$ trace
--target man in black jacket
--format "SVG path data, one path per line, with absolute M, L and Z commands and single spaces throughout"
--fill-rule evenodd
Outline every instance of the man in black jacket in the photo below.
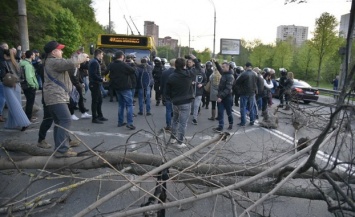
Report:
M 173 113 L 172 104 L 170 99 L 168 95 L 167 97 L 166 90 L 166 85 L 170 75 L 174 73 L 175 69 L 175 63 L 176 59 L 175 58 L 170 60 L 170 68 L 163 71 L 161 79 L 161 87 L 162 95 L 165 100 L 166 114 L 166 127 L 164 127 L 165 130 L 170 131 L 171 131 L 171 118 Z
M 206 84 L 208 83 L 211 75 L 212 75 L 213 71 L 212 67 L 212 63 L 211 61 L 207 61 L 205 65 Z M 207 110 L 209 105 L 210 99 L 210 92 L 208 92 L 204 90 L 203 92 L 202 99 L 203 100 L 201 100 L 203 104 L 202 103 L 202 107 L 204 107 L 204 105 Z
M 154 87 L 156 103 L 156 106 L 159 106 L 160 102 L 162 99 L 161 86 L 160 84 L 162 73 L 165 69 L 166 68 L 162 65 L 161 60 L 159 57 L 155 57 L 154 62 L 154 67 L 152 73 L 154 80 Z
M 255 104 L 255 95 L 257 92 L 257 78 L 258 80 L 257 74 L 253 71 L 252 70 L 252 64 L 248 62 L 245 64 L 246 70 L 239 76 L 235 83 L 239 87 L 240 95 L 240 106 L 241 122 L 237 125 L 241 126 L 245 126 L 246 122 L 246 108 L 248 104 L 249 106 L 248 111 L 250 111 L 250 125 L 254 125 L 255 115 L 255 111 L 252 106 Z
M 133 97 L 132 91 L 135 87 L 136 82 L 136 78 L 135 69 L 126 63 L 124 61 L 125 56 L 122 51 L 118 51 L 115 55 L 115 60 L 111 63 L 109 67 L 110 75 L 109 74 L 110 80 L 110 87 L 115 90 L 116 94 L 118 98 L 119 106 L 118 127 L 126 125 L 126 127 L 132 130 L 136 128 L 133 124 Z M 127 126 L 124 122 L 124 112 L 127 107 Z
M 228 118 L 229 125 L 228 130 L 231 130 L 233 126 L 233 122 L 232 107 L 233 99 L 232 92 L 233 94 L 232 87 L 234 82 L 234 78 L 233 74 L 234 72 L 232 68 L 228 62 L 223 62 L 221 67 L 218 62 L 213 59 L 212 61 L 216 64 L 216 67 L 222 76 L 219 84 L 217 97 L 218 119 L 219 123 L 218 127 L 212 129 L 217 132 L 221 132 L 223 130 L 224 122 L 224 111 L 226 111 Z
M 186 144 L 183 143 L 188 120 L 191 107 L 191 103 L 194 98 L 193 92 L 192 81 L 195 78 L 192 72 L 185 69 L 185 58 L 177 58 L 175 62 L 175 69 L 174 73 L 169 76 L 166 86 L 166 96 L 169 97 L 173 105 L 172 135 L 170 142 L 173 143 L 178 142 L 177 147 L 182 148 L 186 147 Z M 196 59 L 195 55 L 190 55 L 191 59 Z
M 193 73 L 194 77 L 193 80 L 194 84 L 193 89 L 194 87 L 194 93 L 195 97 L 192 103 L 191 108 L 191 112 L 193 116 L 192 124 L 196 125 L 198 124 L 197 119 L 200 106 L 203 93 L 203 87 L 206 85 L 207 81 L 206 76 L 204 72 L 201 67 L 201 65 L 198 59 L 193 59 L 189 58 L 187 61 L 187 70 L 189 70 Z
M 99 49 L 96 49 L 94 53 L 94 58 L 89 61 L 89 86 L 91 93 L 92 99 L 92 103 L 91 107 L 92 111 L 92 123 L 96 123 L 100 124 L 104 123 L 101 121 L 106 121 L 109 119 L 104 118 L 102 112 L 102 96 L 100 88 L 101 83 L 102 84 L 103 80 L 101 76 L 101 69 L 100 62 L 102 61 L 103 55 L 103 51 Z

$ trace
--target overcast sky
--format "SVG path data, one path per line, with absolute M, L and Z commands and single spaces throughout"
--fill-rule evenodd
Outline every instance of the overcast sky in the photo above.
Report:
M 274 43 L 276 39 L 277 26 L 284 25 L 309 26 L 309 32 L 308 39 L 310 39 L 314 30 L 315 21 L 323 12 L 327 12 L 335 16 L 339 23 L 341 15 L 350 13 L 351 1 L 345 0 L 308 0 L 307 3 L 299 4 L 294 3 L 285 5 L 283 0 L 170 0 L 111 0 L 111 19 L 114 23 L 116 33 L 125 34 L 132 32 L 128 28 L 124 16 L 125 15 L 134 33 L 138 35 L 136 29 L 132 23 L 130 17 L 131 17 L 141 34 L 144 34 L 144 21 L 152 21 L 159 26 L 159 37 L 171 36 L 173 38 L 178 39 L 182 46 L 189 46 L 189 31 L 190 33 L 190 46 L 196 50 L 203 51 L 206 47 L 213 51 L 214 5 L 216 10 L 216 54 L 220 49 L 220 38 L 241 39 L 249 41 L 256 39 L 260 39 L 264 44 Z M 108 25 L 109 17 L 109 0 L 93 0 L 93 7 L 95 10 L 97 21 L 103 25 Z

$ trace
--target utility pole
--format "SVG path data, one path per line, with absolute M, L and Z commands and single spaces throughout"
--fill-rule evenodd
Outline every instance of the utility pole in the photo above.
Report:
M 216 10 L 213 0 L 210 0 L 210 1 L 212 4 L 214 8 L 214 27 L 213 42 L 213 50 L 212 57 L 215 58 L 215 47 L 216 31 Z
M 29 38 L 28 33 L 27 16 L 26 1 L 24 0 L 18 0 L 18 6 L 19 24 L 19 31 L 21 47 L 22 51 L 30 50 L 29 49 Z
M 112 1 L 109 0 L 109 34 L 111 34 L 111 5 L 110 2 Z

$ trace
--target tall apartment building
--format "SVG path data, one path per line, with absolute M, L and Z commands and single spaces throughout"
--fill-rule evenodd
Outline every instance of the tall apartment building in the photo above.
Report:
M 159 36 L 159 26 L 154 23 L 155 22 L 149 21 L 144 21 L 144 35 L 151 36 L 153 37 L 155 42 L 155 46 L 159 45 L 158 44 Z
M 346 38 L 348 33 L 349 23 L 350 17 L 350 13 L 346 14 L 345 14 L 341 16 L 339 28 L 339 37 Z M 355 29 L 352 36 L 353 39 L 355 36 Z
M 295 45 L 298 46 L 299 46 L 308 39 L 308 27 L 291 25 L 282 25 L 277 27 L 277 40 L 285 41 L 290 37 L 292 37 L 292 39 Z
M 174 48 L 178 47 L 178 40 L 176 39 L 171 38 L 173 37 L 167 36 L 163 38 L 159 38 L 158 45 L 159 46 L 167 46 L 171 48 L 172 49 L 176 49 Z

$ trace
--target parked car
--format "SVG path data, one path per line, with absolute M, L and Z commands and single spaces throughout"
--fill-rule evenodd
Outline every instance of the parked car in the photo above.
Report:
M 313 101 L 314 102 L 318 100 L 319 96 L 319 90 L 316 88 L 314 88 L 306 82 L 298 79 L 294 79 L 294 83 L 292 87 L 292 99 L 296 101 L 302 101 L 306 104 L 307 104 Z M 274 92 L 272 97 L 277 98 L 279 97 L 279 88 L 276 88 L 275 94 Z M 279 79 L 277 79 L 276 82 L 279 83 Z

